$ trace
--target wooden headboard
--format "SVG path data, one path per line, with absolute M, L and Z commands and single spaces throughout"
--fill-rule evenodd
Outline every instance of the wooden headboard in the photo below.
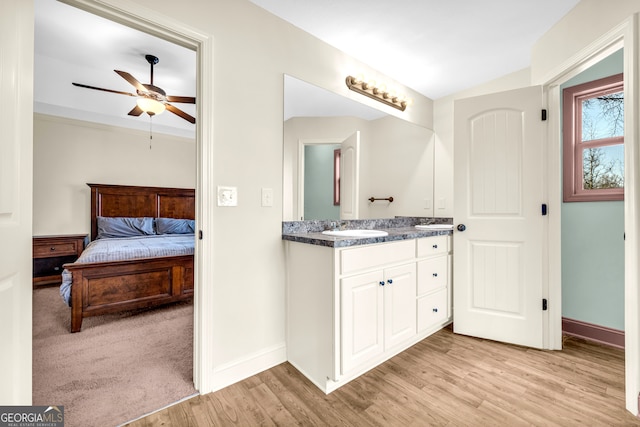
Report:
M 97 216 L 112 217 L 159 217 L 174 218 L 195 219 L 195 189 L 153 187 L 127 186 L 118 185 L 87 184 L 91 189 L 91 241 L 97 237 Z

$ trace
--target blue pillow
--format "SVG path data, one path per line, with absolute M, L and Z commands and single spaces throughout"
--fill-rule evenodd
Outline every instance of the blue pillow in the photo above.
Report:
M 165 218 L 156 218 L 156 228 L 157 234 L 195 234 L 195 220 L 187 219 Z
M 105 217 L 97 216 L 97 239 L 108 238 L 135 237 L 134 236 L 154 235 L 155 234 L 153 217 Z

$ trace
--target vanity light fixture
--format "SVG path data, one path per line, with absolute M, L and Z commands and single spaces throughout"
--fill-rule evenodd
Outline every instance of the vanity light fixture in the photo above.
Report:
M 386 86 L 382 85 L 377 86 L 375 81 L 365 81 L 364 78 L 359 77 L 347 76 L 346 80 L 346 84 L 349 89 L 393 107 L 402 111 L 405 111 L 406 107 L 410 104 L 410 100 L 406 99 L 405 97 L 401 97 L 390 91 L 387 91 Z

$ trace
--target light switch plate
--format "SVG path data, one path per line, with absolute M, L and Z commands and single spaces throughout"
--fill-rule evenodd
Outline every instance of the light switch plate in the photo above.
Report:
M 262 188 L 261 191 L 261 206 L 264 207 L 272 207 L 273 205 L 273 189 L 271 188 Z
M 218 206 L 237 206 L 238 200 L 237 187 L 219 186 L 217 188 L 217 198 Z

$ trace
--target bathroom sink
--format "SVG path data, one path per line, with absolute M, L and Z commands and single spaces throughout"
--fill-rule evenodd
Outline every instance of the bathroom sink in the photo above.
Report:
M 384 231 L 379 230 L 359 229 L 353 230 L 327 230 L 322 232 L 322 234 L 338 237 L 368 238 L 373 237 L 383 237 L 388 235 L 388 233 Z
M 427 225 L 418 225 L 414 226 L 418 229 L 427 230 L 452 230 L 454 225 L 450 224 L 429 224 Z

